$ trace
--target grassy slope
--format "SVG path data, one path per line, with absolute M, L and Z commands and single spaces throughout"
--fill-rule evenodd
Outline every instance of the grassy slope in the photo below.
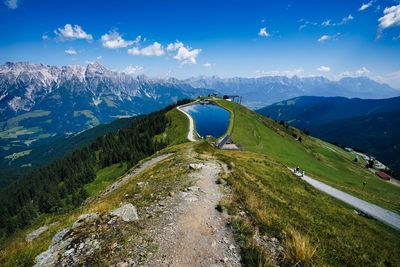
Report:
M 291 174 L 283 164 L 275 162 L 267 156 L 253 152 L 237 151 L 213 151 L 212 153 L 230 166 L 231 172 L 226 178 L 232 189 L 232 196 L 223 201 L 224 205 L 233 216 L 233 225 L 237 232 L 238 239 L 243 249 L 243 255 L 248 265 L 258 266 L 262 253 L 255 253 L 262 250 L 254 241 L 253 236 L 257 228 L 261 236 L 277 237 L 288 254 L 295 254 L 294 259 L 287 259 L 287 264 L 292 265 L 302 258 L 299 252 L 293 252 L 286 244 L 286 238 L 292 230 L 297 233 L 304 239 L 310 242 L 310 250 L 316 249 L 315 255 L 309 259 L 303 259 L 300 265 L 312 264 L 316 266 L 384 266 L 400 266 L 400 233 L 374 220 L 368 219 L 355 214 L 352 208 L 343 203 L 320 192 Z M 248 215 L 248 220 L 238 215 L 239 210 L 245 210 Z
M 400 213 L 400 188 L 381 180 L 365 169 L 362 163 L 353 163 L 354 156 L 330 144 L 315 138 L 305 136 L 297 130 L 287 129 L 262 116 L 255 113 L 239 105 L 218 99 L 219 104 L 231 110 L 235 115 L 233 128 L 231 134 L 233 139 L 241 145 L 246 150 L 266 155 L 275 160 L 291 166 L 299 166 L 312 176 L 335 187 L 358 197 Z M 297 135 L 301 135 L 304 142 L 300 143 L 291 136 L 290 131 L 295 131 Z M 365 190 L 362 189 L 363 180 L 367 182 Z
M 96 177 L 94 181 L 84 186 L 90 197 L 91 196 L 95 195 L 99 192 L 103 190 L 109 185 L 126 172 L 127 168 L 127 164 L 125 163 L 117 163 L 99 170 L 96 173 Z

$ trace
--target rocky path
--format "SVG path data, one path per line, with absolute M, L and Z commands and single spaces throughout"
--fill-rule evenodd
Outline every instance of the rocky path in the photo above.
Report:
M 197 171 L 191 174 L 192 178 L 196 181 L 194 186 L 189 187 L 187 191 L 179 193 L 177 205 L 174 210 L 178 212 L 174 216 L 170 216 L 168 220 L 162 228 L 156 230 L 154 239 L 158 245 L 157 251 L 145 264 L 145 266 L 240 266 L 239 248 L 235 244 L 231 230 L 227 227 L 228 219 L 228 215 L 215 210 L 222 196 L 219 186 L 215 183 L 221 168 L 220 164 L 213 161 L 206 162 L 192 165 Z

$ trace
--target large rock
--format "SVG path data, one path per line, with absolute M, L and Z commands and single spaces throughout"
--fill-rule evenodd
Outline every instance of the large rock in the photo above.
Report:
M 67 246 L 71 243 L 72 239 L 70 238 L 64 240 L 65 235 L 71 230 L 67 228 L 60 231 L 56 234 L 53 237 L 52 242 L 48 249 L 40 254 L 35 258 L 35 263 L 34 267 L 46 267 L 55 266 L 58 261 L 58 260 L 60 253 L 64 251 Z
M 123 221 L 128 222 L 134 221 L 139 219 L 136 207 L 130 203 L 128 204 L 126 204 L 110 212 L 111 215 L 114 216 L 120 217 Z

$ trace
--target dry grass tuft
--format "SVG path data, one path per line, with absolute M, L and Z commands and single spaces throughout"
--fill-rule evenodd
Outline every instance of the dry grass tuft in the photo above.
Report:
M 313 259 L 316 253 L 316 248 L 312 246 L 312 245 L 309 241 L 308 237 L 302 235 L 294 229 L 289 229 L 286 234 L 285 243 L 285 247 L 283 255 L 284 257 L 284 261 L 288 263 L 291 266 L 313 266 Z

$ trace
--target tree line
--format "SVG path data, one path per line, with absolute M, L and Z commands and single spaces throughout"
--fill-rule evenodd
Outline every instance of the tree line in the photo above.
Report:
M 130 168 L 140 160 L 155 153 L 168 145 L 168 140 L 158 140 L 155 136 L 163 133 L 170 122 L 165 113 L 175 106 L 190 102 L 187 100 L 180 100 L 176 105 L 172 105 L 162 110 L 146 115 L 136 117 L 130 126 L 121 129 L 115 132 L 99 137 L 90 144 L 67 155 L 61 159 L 57 160 L 26 175 L 19 180 L 0 191 L 0 243 L 5 238 L 16 231 L 29 225 L 39 214 L 48 213 L 64 212 L 78 207 L 88 196 L 84 186 L 95 179 L 97 170 L 117 163 L 126 162 Z

